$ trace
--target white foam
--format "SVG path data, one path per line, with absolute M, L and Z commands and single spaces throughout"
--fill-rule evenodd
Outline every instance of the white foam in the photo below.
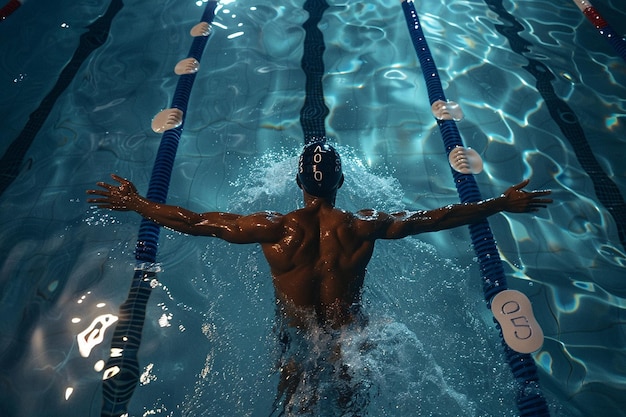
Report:
M 301 147 L 295 147 L 291 150 L 279 152 L 268 151 L 259 158 L 246 164 L 250 169 L 231 184 L 239 189 L 231 200 L 231 204 L 234 209 L 247 209 L 252 206 L 256 209 L 285 210 L 281 207 L 274 207 L 267 205 L 261 208 L 260 204 L 284 204 L 285 198 L 279 200 L 275 198 L 292 195 L 300 201 L 301 193 L 295 182 L 298 156 Z M 384 172 L 380 173 L 371 172 L 367 166 L 353 148 L 345 146 L 335 146 L 342 157 L 343 169 L 346 180 L 337 197 L 337 206 L 351 210 L 373 207 L 384 210 L 396 210 L 401 208 L 404 193 L 397 179 Z

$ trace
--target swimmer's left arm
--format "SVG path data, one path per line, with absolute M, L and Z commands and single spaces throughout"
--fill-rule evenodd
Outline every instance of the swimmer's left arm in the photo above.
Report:
M 523 187 L 527 185 L 530 180 L 526 180 L 508 189 L 499 197 L 474 203 L 456 204 L 432 210 L 412 212 L 407 211 L 389 214 L 383 213 L 376 213 L 370 220 L 374 226 L 371 230 L 372 238 L 397 239 L 421 233 L 443 230 L 478 222 L 494 214 L 505 211 L 514 213 L 535 212 L 551 203 L 552 199 L 540 198 L 552 193 L 548 190 L 524 192 Z M 365 215 L 373 216 L 374 212 L 366 213 L 361 211 L 361 219 L 368 220 Z

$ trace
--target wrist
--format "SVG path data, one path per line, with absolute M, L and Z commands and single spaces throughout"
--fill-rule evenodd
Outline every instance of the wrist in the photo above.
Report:
M 122 198 L 125 207 L 129 210 L 135 211 L 141 213 L 143 207 L 147 206 L 148 201 L 138 194 L 130 194 Z
M 505 194 L 501 194 L 500 196 L 494 198 L 494 200 L 497 212 L 507 211 L 507 202 L 508 200 Z
M 488 212 L 488 216 L 489 215 L 495 214 L 506 210 L 506 197 L 503 193 L 503 195 L 485 200 L 484 199 L 481 203 Z

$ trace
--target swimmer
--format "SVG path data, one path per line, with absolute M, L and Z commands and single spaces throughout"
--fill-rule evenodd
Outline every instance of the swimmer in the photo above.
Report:
M 322 376 L 330 365 L 338 404 L 344 415 L 361 415 L 368 402 L 366 394 L 360 394 L 359 381 L 351 377 L 342 361 L 337 335 L 341 332 L 365 325 L 367 320 L 361 309 L 361 295 L 367 266 L 372 256 L 376 239 L 400 239 L 411 235 L 442 230 L 475 223 L 499 212 L 528 213 L 544 208 L 553 200 L 544 198 L 550 191 L 523 191 L 529 179 L 511 187 L 498 197 L 473 203 L 451 205 L 428 211 L 405 211 L 389 214 L 371 208 L 352 213 L 334 207 L 336 195 L 344 180 L 340 156 L 333 147 L 322 141 L 306 145 L 300 157 L 296 180 L 303 193 L 304 207 L 286 214 L 269 211 L 246 215 L 221 212 L 196 213 L 180 207 L 152 202 L 141 196 L 131 182 L 116 175 L 111 176 L 120 186 L 99 182 L 100 189 L 86 191 L 95 198 L 86 200 L 101 208 L 123 211 L 134 211 L 160 225 L 186 234 L 216 237 L 235 244 L 259 243 L 270 267 L 278 308 L 280 324 L 285 323 L 279 336 L 283 352 L 278 364 L 280 379 L 273 412 L 288 416 L 296 408 L 308 416 L 322 397 L 317 394 Z M 323 357 L 319 364 L 311 362 L 306 352 L 310 341 L 307 335 L 316 333 L 319 339 L 320 330 L 328 336 Z M 296 394 L 306 388 L 306 395 Z
M 133 211 L 162 226 L 190 235 L 216 237 L 235 244 L 259 243 L 270 268 L 278 304 L 289 325 L 306 330 L 311 324 L 310 317 L 315 317 L 317 324 L 324 328 L 337 329 L 359 320 L 361 295 L 367 266 L 372 256 L 376 239 L 399 239 L 412 235 L 443 230 L 478 222 L 499 212 L 520 213 L 535 212 L 551 203 L 551 199 L 545 198 L 551 191 L 524 191 L 528 179 L 507 189 L 501 196 L 473 203 L 455 204 L 431 210 L 398 212 L 389 214 L 371 208 L 352 213 L 334 207 L 336 195 L 344 180 L 340 156 L 333 147 L 324 142 L 315 142 L 306 146 L 300 156 L 296 180 L 303 193 L 304 207 L 286 214 L 269 211 L 246 215 L 222 212 L 197 213 L 180 207 L 152 202 L 138 194 L 136 187 L 128 180 L 113 174 L 113 178 L 120 186 L 98 182 L 99 189 L 88 190 L 87 194 L 97 197 L 86 200 L 101 208 L 122 211 Z

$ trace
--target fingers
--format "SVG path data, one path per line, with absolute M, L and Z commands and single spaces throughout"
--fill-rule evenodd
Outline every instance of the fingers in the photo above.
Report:
M 110 204 L 98 204 L 97 208 L 100 209 L 104 209 L 115 210 L 119 209 L 115 206 Z
M 524 180 L 518 184 L 512 187 L 515 189 L 518 190 L 524 189 L 523 188 L 529 184 L 530 180 L 531 179 L 526 179 Z
M 132 182 L 115 174 L 111 174 L 111 178 L 120 184 L 118 186 L 103 182 L 97 182 L 96 185 L 102 188 L 85 190 L 87 195 L 97 196 L 86 200 L 89 204 L 95 204 L 100 209 L 107 209 L 121 211 L 129 211 L 128 203 L 137 192 L 135 187 Z
M 96 185 L 104 189 L 90 189 L 86 190 L 86 194 L 91 195 L 95 195 L 105 197 L 103 198 L 91 198 L 87 199 L 87 203 L 94 203 L 99 204 L 103 207 L 102 203 L 107 202 L 111 196 L 113 190 L 119 188 L 115 186 L 104 182 L 97 182 Z
M 89 198 L 91 199 L 87 199 L 87 203 L 91 203 L 96 204 L 100 207 L 106 207 L 110 205 L 110 203 L 107 199 L 95 198 Z
M 550 190 L 540 190 L 526 191 L 522 189 L 530 183 L 530 179 L 526 179 L 518 184 L 512 187 L 516 191 L 525 194 L 527 198 L 530 197 L 532 205 L 537 205 L 541 204 L 540 208 L 541 207 L 546 207 L 547 204 L 551 204 L 553 201 L 552 199 L 548 199 L 536 198 L 544 196 L 549 195 L 553 192 Z
M 85 191 L 88 194 L 94 194 L 101 195 L 105 196 L 109 194 L 112 190 L 121 188 L 118 186 L 100 181 L 96 183 L 96 185 L 105 189 L 109 191 L 105 191 L 94 189 Z M 130 181 L 115 174 L 111 174 L 111 176 L 115 181 L 119 182 L 122 186 L 131 184 Z
M 533 199 L 532 202 L 532 204 L 543 204 L 544 206 L 548 204 L 552 204 L 553 202 L 553 200 L 551 199 Z
M 551 194 L 553 192 L 550 190 L 535 190 L 531 192 L 534 196 L 542 196 Z
M 111 190 L 117 188 L 119 188 L 114 185 L 102 182 L 97 182 L 99 183 L 95 184 L 110 191 Z
M 110 192 L 101 190 L 94 189 L 96 190 L 88 190 L 87 189 L 86 194 L 92 195 L 109 196 L 110 194 Z
M 532 203 L 528 205 L 525 210 L 527 212 L 538 212 L 542 209 L 548 208 L 546 204 L 538 204 Z
M 525 179 L 525 180 L 516 185 L 513 186 L 514 189 L 520 191 L 529 184 L 530 180 L 531 179 Z M 535 190 L 528 192 L 534 195 L 546 195 L 551 194 L 552 190 L 546 189 L 548 190 Z
M 86 193 L 89 194 L 108 195 L 109 194 L 111 190 L 119 188 L 115 186 L 107 183 L 101 182 L 97 182 L 96 185 L 103 188 L 107 190 L 108 191 L 106 191 L 95 189 L 86 190 Z
M 121 184 L 128 184 L 129 182 L 128 180 L 124 178 L 112 173 L 111 176 L 112 178 Z

